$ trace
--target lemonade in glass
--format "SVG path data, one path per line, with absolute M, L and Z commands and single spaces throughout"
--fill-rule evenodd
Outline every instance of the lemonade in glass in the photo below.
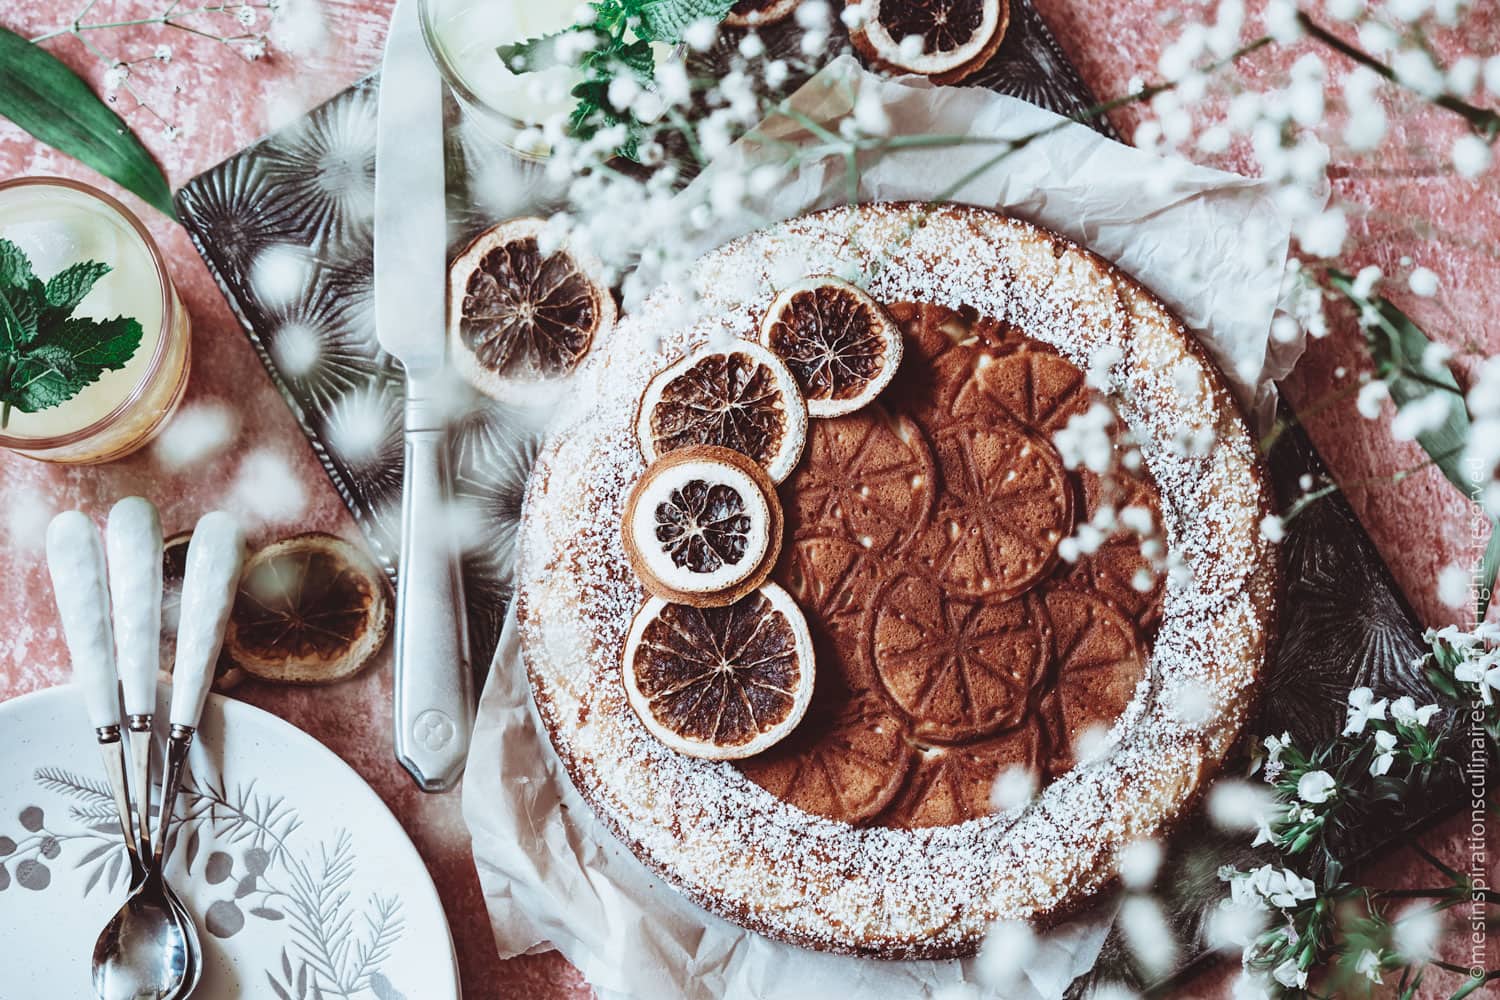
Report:
M 168 275 L 159 250 L 141 222 L 118 201 L 85 184 L 60 178 L 25 178 L 0 183 L 0 237 L 21 248 L 40 282 L 86 260 L 109 266 L 72 311 L 73 317 L 102 321 L 124 316 L 139 322 L 140 343 L 121 367 L 106 371 L 69 398 L 31 413 L 8 406 L 0 433 L 0 446 L 33 458 L 79 464 L 103 462 L 125 456 L 148 443 L 171 416 L 185 391 L 189 366 L 190 323 Z

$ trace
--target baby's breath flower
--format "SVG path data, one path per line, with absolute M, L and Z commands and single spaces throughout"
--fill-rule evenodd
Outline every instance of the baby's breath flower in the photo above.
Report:
M 1479 136 L 1470 134 L 1461 137 L 1453 143 L 1452 158 L 1455 170 L 1462 176 L 1468 178 L 1478 177 L 1488 170 L 1493 160 L 1493 153 L 1489 144 Z
M 1388 385 L 1384 381 L 1377 379 L 1372 379 L 1361 387 L 1356 398 L 1356 407 L 1359 413 L 1367 419 L 1377 419 L 1382 411 L 1382 404 L 1390 397 Z
M 1458 401 L 1457 396 L 1441 390 L 1434 390 L 1412 400 L 1399 409 L 1392 423 L 1391 430 L 1392 437 L 1399 441 L 1411 441 L 1426 433 L 1442 427 L 1449 417 L 1454 403 Z
M 1493 96 L 1500 96 L 1500 53 L 1489 57 L 1485 60 L 1482 72 L 1483 79 L 1486 91 Z
M 129 77 L 130 71 L 128 66 L 121 62 L 117 62 L 107 69 L 103 77 L 103 85 L 106 91 L 111 93 L 117 90 L 125 84 Z
M 1439 285 L 1438 277 L 1433 271 L 1425 267 L 1418 267 L 1413 270 L 1408 278 L 1408 286 L 1413 293 L 1422 297 L 1432 297 L 1437 293 Z
M 699 52 L 704 52 L 711 48 L 717 40 L 719 32 L 719 23 L 710 18 L 702 18 L 689 25 L 682 33 L 683 41 L 690 47 Z
M 1316 215 L 1299 221 L 1295 234 L 1302 249 L 1310 255 L 1328 258 L 1337 257 L 1342 250 L 1347 234 L 1348 227 L 1344 209 L 1336 206 Z
M 1437 593 L 1440 600 L 1449 607 L 1459 609 L 1468 607 L 1471 597 L 1472 571 L 1464 566 L 1451 564 L 1442 568 L 1439 574 Z

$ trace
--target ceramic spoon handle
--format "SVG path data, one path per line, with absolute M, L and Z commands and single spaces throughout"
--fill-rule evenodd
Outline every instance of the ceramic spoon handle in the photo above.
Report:
M 151 842 L 149 816 L 152 762 L 152 730 L 160 656 L 160 631 L 163 567 L 163 537 L 158 511 L 149 501 L 133 496 L 116 503 L 109 516 L 106 531 L 110 592 L 113 605 L 118 667 L 129 735 L 132 770 L 130 784 L 136 793 L 136 822 L 138 839 L 146 852 Z
M 81 689 L 90 723 L 94 727 L 136 877 L 143 873 L 142 858 L 130 823 L 130 804 L 125 776 L 124 746 L 121 741 L 119 696 L 104 550 L 97 528 L 89 518 L 76 510 L 59 514 L 49 525 L 46 537 L 47 558 L 62 626 L 74 672 L 74 681 Z
M 154 850 L 154 865 L 160 870 L 168 830 L 183 767 L 207 698 L 244 559 L 244 537 L 234 518 L 220 511 L 205 515 L 196 525 L 187 553 L 170 712 L 170 730 L 160 818 Z

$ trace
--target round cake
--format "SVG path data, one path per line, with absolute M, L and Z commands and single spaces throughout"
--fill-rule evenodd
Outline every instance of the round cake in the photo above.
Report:
M 522 649 L 539 714 L 577 790 L 641 860 L 702 906 L 753 930 L 809 947 L 890 958 L 970 955 L 994 920 L 1019 918 L 1043 927 L 1074 911 L 1114 881 L 1122 848 L 1164 834 L 1193 803 L 1243 727 L 1266 657 L 1277 601 L 1278 561 L 1258 530 L 1272 500 L 1250 433 L 1216 369 L 1164 306 L 1129 277 L 1063 238 L 988 210 L 882 203 L 820 212 L 749 235 L 702 257 L 682 287 L 662 287 L 580 370 L 576 406 L 547 443 L 529 485 L 520 531 L 517 609 Z M 810 705 L 791 734 L 768 750 L 734 761 L 686 757 L 653 736 L 632 707 L 621 672 L 628 631 L 648 598 L 621 541 L 626 501 L 647 467 L 637 435 L 642 398 L 655 375 L 694 353 L 752 340 L 780 291 L 824 274 L 861 287 L 902 330 L 899 370 L 874 401 L 852 412 L 807 420 L 801 460 L 777 488 L 787 523 L 772 580 L 794 598 L 812 636 L 816 674 Z M 741 612 L 755 592 L 728 608 L 692 609 L 694 622 Z

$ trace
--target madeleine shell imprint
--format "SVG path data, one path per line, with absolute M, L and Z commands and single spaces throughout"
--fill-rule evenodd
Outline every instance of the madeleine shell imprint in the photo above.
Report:
M 807 625 L 795 602 L 780 586 L 768 583 L 730 605 L 706 609 L 650 597 L 634 618 L 624 648 L 621 667 L 629 703 L 645 727 L 666 746 L 688 756 L 719 760 L 742 759 L 762 752 L 786 737 L 802 720 L 812 696 L 815 668 L 812 641 Z
M 546 223 L 539 218 L 520 218 L 503 222 L 481 233 L 449 266 L 448 339 L 450 360 L 462 377 L 482 393 L 500 401 L 518 402 L 551 392 L 572 372 L 617 318 L 617 307 L 604 279 L 602 263 L 565 245 L 543 255 L 540 242 Z
M 621 538 L 633 569 L 649 593 L 666 600 L 698 606 L 719 606 L 733 603 L 763 584 L 780 555 L 784 518 L 775 486 L 757 462 L 731 449 L 701 444 L 672 451 L 649 466 L 626 499 Z
M 783 359 L 792 371 L 803 394 L 811 417 L 834 417 L 853 412 L 873 401 L 895 376 L 902 360 L 904 340 L 900 328 L 871 296 L 856 285 L 828 274 L 801 279 L 780 290 L 761 321 L 759 341 Z
M 643 455 L 648 463 L 673 450 L 694 445 L 714 445 L 738 451 L 762 465 L 773 482 L 780 483 L 796 468 L 807 439 L 808 409 L 790 369 L 778 356 L 760 344 L 739 339 L 726 347 L 704 347 L 667 366 L 653 377 L 638 402 L 635 420 L 636 434 Z

